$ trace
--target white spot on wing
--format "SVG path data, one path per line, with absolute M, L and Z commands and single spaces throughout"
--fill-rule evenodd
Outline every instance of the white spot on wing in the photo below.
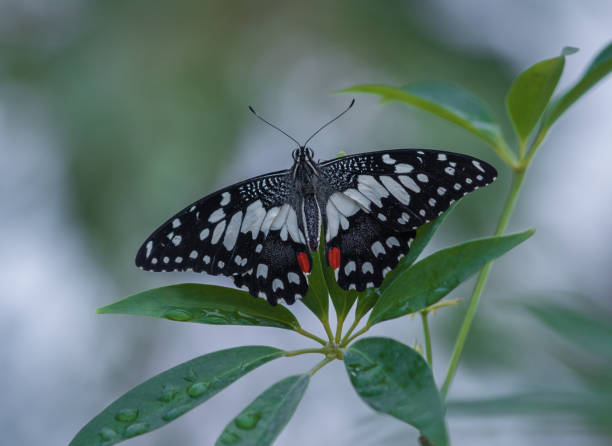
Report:
M 472 163 L 476 168 L 482 172 L 485 172 L 484 168 L 481 165 L 479 161 L 475 160 L 473 160 Z
M 275 292 L 279 289 L 284 289 L 284 285 L 282 281 L 279 279 L 277 278 L 273 280 L 272 286 L 272 290 Z
M 340 192 L 335 192 L 330 196 L 329 200 L 331 200 L 340 213 L 347 217 L 351 216 L 358 212 L 360 208 L 357 202 L 350 198 L 346 195 Z
M 264 264 L 260 264 L 257 266 L 256 277 L 263 277 L 264 279 L 267 278 L 268 270 L 268 266 Z
M 147 259 L 150 255 L 152 250 L 153 244 L 153 242 L 152 241 L 148 241 L 146 245 L 146 257 Z
M 209 235 L 210 232 L 208 228 L 204 228 L 200 233 L 200 237 L 199 235 L 200 240 L 202 240 L 206 239 Z
M 382 161 L 386 164 L 387 164 L 391 165 L 396 163 L 396 160 L 392 158 L 389 154 L 384 154 L 382 157 Z
M 220 239 L 225 229 L 226 225 L 226 222 L 227 221 L 223 220 L 217 224 L 213 231 L 213 233 L 211 239 L 211 244 L 216 244 Z
M 299 284 L 300 283 L 300 279 L 299 275 L 293 272 L 289 272 L 287 275 L 288 281 L 291 283 Z
M 389 196 L 389 192 L 373 177 L 369 175 L 358 175 L 358 190 L 369 199 L 375 203 L 378 207 L 382 207 L 382 203 L 381 199 Z
M 225 232 L 223 244 L 228 251 L 230 251 L 234 248 L 239 232 L 242 221 L 242 211 L 238 211 L 232 216 Z
M 399 241 L 396 237 L 392 236 L 388 238 L 387 237 L 386 243 L 389 248 L 391 248 L 394 246 L 400 246 L 400 242 Z
M 356 202 L 360 205 L 360 207 L 368 211 L 369 211 L 371 201 L 365 196 L 356 189 L 352 188 L 344 191 L 343 193 Z
M 192 259 L 196 259 L 198 256 L 198 252 L 196 250 L 192 250 L 189 256 Z
M 356 265 L 354 261 L 351 261 L 346 264 L 344 269 L 345 275 L 349 276 L 351 272 L 356 271 Z
M 403 204 L 408 205 L 410 202 L 410 196 L 408 192 L 398 183 L 392 178 L 388 176 L 381 176 L 380 179 L 383 184 L 395 198 Z
M 257 200 L 249 205 L 246 210 L 245 214 L 240 231 L 244 233 L 252 232 L 252 239 L 255 240 L 266 215 L 266 210 L 264 209 L 260 200 Z
M 211 258 L 207 255 L 203 257 L 203 262 L 207 264 L 209 264 L 211 259 L 209 259 Z
M 216 210 L 209 216 L 208 221 L 212 223 L 213 223 L 217 222 L 221 220 L 225 217 L 225 213 L 223 209 L 221 208 L 220 208 Z
M 182 239 L 183 238 L 179 235 L 175 235 L 172 239 L 172 243 L 176 246 L 177 246 L 181 243 Z
M 399 174 L 402 173 L 409 173 L 413 171 L 414 169 L 413 165 L 402 163 L 398 164 L 397 164 L 395 168 L 395 173 Z
M 231 195 L 229 192 L 223 192 L 222 194 L 222 198 L 220 204 L 221 206 L 225 206 L 230 203 Z
M 387 252 L 386 251 L 380 241 L 376 241 L 373 245 L 372 243 L 371 249 L 376 258 L 380 254 L 384 254 Z
M 172 222 L 172 228 L 178 228 L 181 224 L 181 220 L 179 218 L 175 218 Z
M 365 274 L 369 272 L 369 273 L 373 274 L 374 272 L 373 266 L 371 262 L 364 262 L 362 266 L 362 273 Z
M 404 175 L 399 175 L 398 178 L 403 185 L 407 188 L 417 193 L 421 192 L 421 188 L 418 185 L 411 177 Z
M 454 176 L 455 170 L 455 169 L 451 167 L 446 167 L 444 170 L 447 174 L 452 176 L 453 174 Z
M 417 175 L 417 180 L 424 183 L 428 182 L 428 176 L 425 174 L 421 173 Z
M 445 161 L 447 160 L 447 156 L 444 154 L 440 153 L 439 155 L 438 153 L 437 160 L 440 161 Z

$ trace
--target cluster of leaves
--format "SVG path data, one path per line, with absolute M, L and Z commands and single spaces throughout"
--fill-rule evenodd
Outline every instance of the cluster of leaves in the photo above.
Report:
M 233 289 L 201 284 L 182 284 L 145 291 L 100 309 L 98 313 L 119 313 L 158 317 L 174 321 L 232 325 L 264 326 L 292 330 L 320 344 L 318 348 L 288 351 L 266 346 L 246 346 L 214 352 L 181 364 L 150 379 L 121 396 L 83 427 L 71 442 L 70 446 L 111 445 L 161 427 L 202 403 L 250 371 L 274 359 L 312 353 L 324 356 L 310 371 L 283 379 L 263 392 L 225 427 L 216 445 L 270 445 L 296 410 L 313 374 L 331 361 L 344 360 L 349 379 L 359 396 L 374 410 L 391 415 L 417 428 L 421 432 L 423 444 L 449 445 L 445 419 L 444 398 L 459 358 L 491 261 L 526 240 L 534 231 L 502 236 L 526 169 L 551 125 L 569 106 L 612 69 L 612 44 L 600 53 L 578 83 L 555 101 L 550 101 L 570 50 L 564 50 L 562 55 L 536 64 L 520 75 L 514 83 L 507 97 L 508 112 L 519 140 L 518 150 L 512 151 L 504 140 L 500 128 L 480 101 L 461 89 L 447 84 L 429 83 L 399 88 L 381 85 L 360 85 L 346 91 L 376 93 L 384 100 L 398 100 L 422 108 L 459 125 L 483 139 L 513 169 L 515 181 L 495 236 L 466 242 L 437 252 L 417 262 L 418 257 L 452 208 L 436 220 L 421 227 L 409 253 L 385 279 L 380 288 L 361 292 L 340 290 L 334 279 L 333 271 L 326 264 L 321 250 L 313 254 L 313 268 L 309 278 L 309 292 L 302 301 L 322 322 L 327 340 L 303 329 L 289 309 L 281 306 L 271 307 L 262 299 L 253 299 L 248 293 Z M 363 338 L 353 342 L 377 323 L 417 313 L 425 316 L 444 297 L 479 270 L 482 270 L 452 358 L 447 379 L 439 392 L 432 374 L 429 334 L 426 329 L 427 360 L 415 349 L 389 338 Z M 336 333 L 332 332 L 329 322 L 329 304 L 330 296 L 338 319 Z M 342 325 L 354 306 L 353 324 L 345 332 Z

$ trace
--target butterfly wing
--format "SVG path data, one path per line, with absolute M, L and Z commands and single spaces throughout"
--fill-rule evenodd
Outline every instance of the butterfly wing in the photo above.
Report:
M 280 171 L 250 179 L 230 186 L 205 197 L 182 210 L 162 225 L 143 243 L 136 256 L 136 265 L 145 270 L 158 271 L 192 271 L 232 277 L 238 286 L 246 287 L 253 296 L 265 296 L 274 305 L 281 297 L 291 302 L 298 296 L 305 295 L 307 288 L 305 276 L 298 264 L 297 252 L 307 252 L 303 232 L 297 224 L 295 208 L 291 204 L 294 200 L 295 193 L 288 171 Z M 284 251 L 284 256 L 279 260 L 276 250 L 281 244 Z
M 369 286 L 379 286 L 387 272 L 394 268 L 406 253 L 418 227 L 442 214 L 452 203 L 466 194 L 495 180 L 497 172 L 491 165 L 472 157 L 456 153 L 432 150 L 397 149 L 388 151 L 364 153 L 323 162 L 320 166 L 322 181 L 325 185 L 322 189 L 322 201 L 324 205 L 326 256 L 329 264 L 336 269 L 339 284 L 343 289 L 355 288 L 360 291 Z

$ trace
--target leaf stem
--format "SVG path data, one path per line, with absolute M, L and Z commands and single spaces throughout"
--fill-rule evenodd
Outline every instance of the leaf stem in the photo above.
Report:
M 321 338 L 310 332 L 306 330 L 301 327 L 299 327 L 295 329 L 296 332 L 321 344 L 321 345 L 326 346 L 327 342 Z
M 430 333 L 428 321 L 427 316 L 428 318 L 428 312 L 424 311 L 420 312 L 423 328 L 425 343 L 426 351 L 426 355 L 427 361 L 433 370 L 432 354 L 432 350 Z
M 469 306 L 467 312 L 460 329 L 457 340 L 454 347 L 448 371 L 440 392 L 443 400 L 445 399 L 455 374 L 462 352 L 463 348 L 477 309 L 481 295 L 488 278 L 492 262 L 489 262 L 484 266 L 479 275 L 475 286 L 473 290 Z M 516 203 L 525 175 L 526 165 L 523 168 L 514 170 L 514 174 L 511 188 L 503 210 L 499 220 L 495 234 L 497 236 L 502 235 L 509 221 Z
M 302 349 L 298 350 L 286 351 L 284 356 L 289 357 L 297 356 L 299 355 L 311 353 L 316 353 L 327 354 L 331 351 L 330 350 L 325 348 L 321 348 L 315 349 L 316 348 L 312 348 L 308 349 Z
M 357 327 L 361 319 L 362 318 L 355 317 L 355 319 L 342 339 L 341 343 L 340 341 L 341 346 L 345 344 L 345 339 L 346 341 Z
M 313 375 L 324 366 L 330 362 L 336 359 L 336 357 L 334 356 L 327 356 L 326 358 L 321 361 L 314 367 L 308 372 L 311 376 Z
M 354 339 L 368 331 L 371 328 L 368 324 L 361 329 L 355 333 L 351 336 L 350 337 L 348 332 L 343 339 L 340 346 L 343 347 L 347 346 Z
M 345 318 L 338 315 L 337 319 L 337 323 L 335 339 L 335 344 L 339 344 L 341 340 L 342 336 L 342 331 Z

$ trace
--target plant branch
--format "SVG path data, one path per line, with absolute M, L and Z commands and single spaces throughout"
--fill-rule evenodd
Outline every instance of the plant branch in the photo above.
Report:
M 326 347 L 327 343 L 327 342 L 321 338 L 310 332 L 306 330 L 301 327 L 298 327 L 295 331 L 300 334 L 317 342 Z
M 492 263 L 490 262 L 484 266 L 479 275 L 475 286 L 473 290 L 469 306 L 465 317 L 461 326 L 457 340 L 454 347 L 448 371 L 440 392 L 443 400 L 445 399 L 455 374 L 463 348 L 477 309 L 481 295 L 488 278 Z M 510 192 L 499 220 L 495 234 L 497 236 L 502 235 L 508 223 L 514 209 L 525 175 L 526 166 L 521 169 L 514 170 L 513 180 Z
M 330 350 L 325 348 L 320 348 L 316 349 L 312 348 L 313 349 L 303 349 L 290 351 L 286 351 L 284 355 L 284 356 L 289 357 L 297 356 L 299 355 L 311 353 L 316 353 L 327 354 L 331 351 Z
M 349 333 L 348 332 L 342 340 L 340 346 L 343 347 L 347 346 L 354 339 L 368 331 L 371 327 L 367 325 L 352 335 L 351 337 Z
M 327 356 L 326 358 L 321 361 L 314 367 L 308 372 L 311 376 L 313 375 L 324 366 L 330 362 L 336 359 L 336 357 L 334 356 Z

